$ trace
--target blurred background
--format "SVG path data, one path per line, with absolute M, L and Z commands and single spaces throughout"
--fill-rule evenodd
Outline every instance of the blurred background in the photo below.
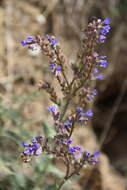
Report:
M 87 24 L 93 16 L 100 18 L 110 17 L 112 29 L 104 45 L 101 45 L 100 51 L 102 55 L 107 55 L 110 63 L 105 73 L 105 79 L 96 83 L 96 88 L 99 92 L 94 104 L 94 117 L 89 127 L 83 128 L 80 126 L 73 137 L 74 141 L 89 151 L 94 151 L 101 149 L 100 163 L 93 169 L 84 169 L 80 177 L 76 177 L 72 184 L 70 182 L 65 185 L 65 189 L 86 190 L 127 190 L 127 95 L 127 0 L 57 0 L 0 0 L 0 190 L 47 190 L 54 189 L 51 184 L 53 183 L 54 179 L 63 176 L 62 166 L 50 157 L 45 155 L 35 160 L 30 164 L 24 164 L 20 161 L 19 157 L 22 150 L 20 142 L 29 140 L 34 136 L 40 134 L 48 136 L 52 136 L 54 132 L 51 127 L 52 123 L 51 118 L 45 109 L 51 103 L 47 94 L 43 91 L 38 91 L 37 85 L 40 80 L 52 80 L 54 85 L 58 85 L 49 74 L 48 60 L 41 54 L 37 55 L 30 52 L 25 48 L 21 46 L 20 41 L 30 35 L 35 35 L 54 34 L 59 41 L 63 50 L 66 55 L 69 62 L 73 62 L 76 56 L 76 52 L 80 46 L 81 35 L 81 31 Z

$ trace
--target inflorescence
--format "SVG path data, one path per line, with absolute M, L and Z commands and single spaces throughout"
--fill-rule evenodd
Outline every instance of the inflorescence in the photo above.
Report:
M 38 136 L 31 140 L 31 143 L 29 144 L 25 142 L 22 143 L 24 150 L 22 156 L 23 162 L 28 162 L 34 156 L 38 156 L 44 152 L 48 154 L 54 155 L 57 159 L 62 158 L 67 167 L 66 180 L 73 174 L 79 174 L 80 171 L 84 166 L 97 163 L 98 161 L 97 157 L 100 152 L 90 153 L 78 146 L 74 146 L 72 142 L 72 135 L 77 125 L 86 125 L 91 117 L 93 117 L 94 113 L 90 107 L 91 102 L 93 101 L 95 97 L 98 93 L 96 89 L 94 89 L 94 82 L 96 79 L 101 80 L 103 79 L 103 75 L 101 73 L 102 69 L 108 66 L 107 56 L 100 55 L 97 51 L 97 46 L 100 44 L 105 42 L 106 37 L 110 30 L 110 18 L 106 18 L 103 20 L 99 19 L 95 19 L 90 23 L 88 24 L 87 28 L 83 30 L 84 36 L 82 43 L 81 48 L 78 53 L 76 63 L 72 63 L 70 68 L 73 72 L 73 76 L 72 80 L 69 80 L 66 74 L 67 66 L 65 57 L 62 51 L 59 43 L 55 36 L 45 35 L 44 37 L 36 36 L 35 37 L 29 36 L 20 43 L 24 46 L 28 46 L 29 49 L 34 50 L 34 46 L 38 47 L 49 59 L 49 67 L 51 74 L 55 77 L 59 84 L 64 97 L 63 99 L 60 99 L 51 83 L 47 81 L 41 82 L 38 84 L 39 89 L 45 89 L 53 103 L 54 104 L 46 108 L 51 115 L 54 121 L 54 125 L 56 128 L 56 135 L 51 138 L 47 138 L 40 136 Z

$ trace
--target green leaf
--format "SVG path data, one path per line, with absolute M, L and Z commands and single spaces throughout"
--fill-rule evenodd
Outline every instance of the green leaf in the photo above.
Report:
M 6 165 L 4 161 L 0 159 L 0 175 L 4 177 L 8 175 L 15 175 L 15 173 L 7 166 L 7 162 Z

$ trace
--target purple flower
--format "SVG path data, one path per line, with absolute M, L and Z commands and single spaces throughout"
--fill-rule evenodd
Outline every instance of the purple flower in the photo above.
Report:
M 96 78 L 96 79 L 101 80 L 105 79 L 104 78 L 103 75 L 99 74 L 101 75 L 97 75 Z
M 53 46 L 58 43 L 58 42 L 55 37 L 56 36 L 51 36 L 47 34 L 46 33 L 45 37 Z
M 29 156 L 31 152 L 30 153 L 30 149 L 27 149 L 23 151 L 23 154 L 27 156 Z
M 53 70 L 55 65 L 56 64 L 50 63 L 49 65 L 51 70 Z
M 103 24 L 107 25 L 110 24 L 111 20 L 110 22 L 110 17 L 109 19 L 108 17 L 104 19 Z
M 108 64 L 108 61 L 104 59 L 108 58 L 106 57 L 108 56 L 99 56 L 100 60 L 99 61 L 100 66 L 105 68 Z
M 105 34 L 109 33 L 109 31 L 111 27 L 108 25 L 107 26 L 103 26 L 100 32 L 102 35 L 107 35 Z
M 26 40 L 29 44 L 30 43 L 33 41 L 33 37 L 31 36 L 30 36 L 26 38 Z
M 54 105 L 47 107 L 47 109 L 48 111 L 53 113 L 57 110 L 57 106 L 55 105 Z
M 88 163 L 90 163 L 94 164 L 98 162 L 98 159 L 95 157 L 97 156 L 101 153 L 100 152 L 96 152 L 92 154 L 86 151 L 84 153 L 84 157 L 87 162 L 88 160 Z
M 99 63 L 101 67 L 106 68 L 108 64 L 108 61 L 106 60 L 100 60 Z
M 42 149 L 39 143 L 36 142 L 38 142 L 37 139 L 33 139 L 30 141 L 34 144 L 29 144 L 23 143 L 24 147 L 30 147 L 26 149 L 23 151 L 24 156 L 25 155 L 28 156 L 32 154 L 33 152 L 34 155 L 38 155 L 43 151 L 40 151 L 40 149 L 43 150 Z
M 50 42 L 53 46 L 54 45 L 58 42 L 55 38 L 56 37 L 52 37 L 50 40 Z
M 39 148 L 40 148 L 40 144 L 37 143 L 33 145 L 33 149 L 35 150 Z
M 87 112 L 81 113 L 79 115 L 80 117 L 93 116 L 93 111 L 90 109 L 86 111 Z M 87 117 L 86 120 L 88 120 Z M 95 92 L 94 91 L 94 93 L 95 93 Z
M 59 65 L 57 66 L 56 67 L 56 71 L 61 71 L 61 66 Z
M 99 80 L 103 80 L 104 77 L 100 74 L 98 73 L 100 73 L 98 69 L 96 67 L 93 72 L 94 77 Z
M 64 127 L 71 127 L 72 125 L 73 124 L 69 121 L 65 121 L 67 122 L 64 122 Z
M 88 158 L 91 154 L 89 152 L 85 151 L 85 154 Z
M 25 46 L 32 43 L 34 41 L 33 37 L 30 36 L 25 39 L 26 40 L 21 41 L 21 43 L 24 47 Z
M 73 146 L 74 150 L 80 151 L 81 149 L 81 147 L 77 146 Z
M 77 107 L 76 110 L 78 113 L 82 112 L 83 110 L 83 108 L 81 107 Z
M 29 149 L 29 150 L 31 153 L 35 151 L 35 149 L 32 144 L 30 148 Z
M 22 46 L 26 46 L 27 44 L 26 40 L 22 40 L 21 43 Z
M 87 96 L 88 100 L 91 100 L 89 101 L 93 100 L 93 96 L 88 94 Z
M 35 156 L 39 156 L 42 152 L 42 148 L 40 146 L 34 153 Z
M 69 146 L 68 150 L 69 152 L 69 153 L 73 154 L 77 151 L 81 151 L 81 147 L 77 146 Z
M 99 56 L 100 59 L 106 59 L 108 57 L 106 56 Z
M 50 63 L 49 65 L 51 73 L 52 72 L 54 72 L 55 64 L 54 63 Z
M 29 147 L 30 144 L 26 143 L 27 142 L 22 142 L 22 146 L 27 147 Z
M 51 37 L 47 34 L 46 33 L 45 37 L 48 41 L 50 38 Z
M 97 90 L 95 89 L 93 90 L 92 90 L 91 94 L 87 94 L 88 101 L 89 99 L 90 101 L 94 99 L 94 96 L 98 95 L 97 94 Z
M 95 88 L 92 92 L 92 95 L 95 95 L 93 96 L 97 95 L 97 90 Z
M 39 142 L 35 139 L 32 139 L 31 141 L 32 143 L 36 143 Z
M 109 30 L 112 28 L 110 26 L 109 24 L 110 24 L 110 19 L 109 18 L 107 18 L 103 21 L 103 24 L 105 24 L 102 26 L 101 30 L 100 30 L 100 33 L 101 35 L 98 38 L 99 39 L 99 42 L 104 43 L 105 42 L 106 36 L 105 36 L 107 33 L 109 33 Z M 106 25 L 104 26 L 104 25 Z
M 93 156 L 97 156 L 101 153 L 99 151 L 97 152 L 95 152 L 91 155 Z
M 67 142 L 68 145 L 72 143 L 72 140 L 70 139 L 68 139 Z
M 68 149 L 69 153 L 72 153 L 72 155 L 75 151 L 76 150 L 72 147 L 68 147 L 70 148 Z
M 99 42 L 104 43 L 106 38 L 104 35 L 100 35 L 99 38 Z
M 89 117 L 93 116 L 93 112 L 90 108 L 89 110 L 87 110 L 86 114 L 85 112 L 86 116 L 91 116 Z

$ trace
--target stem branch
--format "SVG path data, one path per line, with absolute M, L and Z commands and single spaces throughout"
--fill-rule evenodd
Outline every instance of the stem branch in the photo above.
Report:
M 76 172 L 72 172 L 71 174 L 62 180 L 57 190 L 60 190 L 66 182 L 66 181 L 72 177 L 75 173 Z

